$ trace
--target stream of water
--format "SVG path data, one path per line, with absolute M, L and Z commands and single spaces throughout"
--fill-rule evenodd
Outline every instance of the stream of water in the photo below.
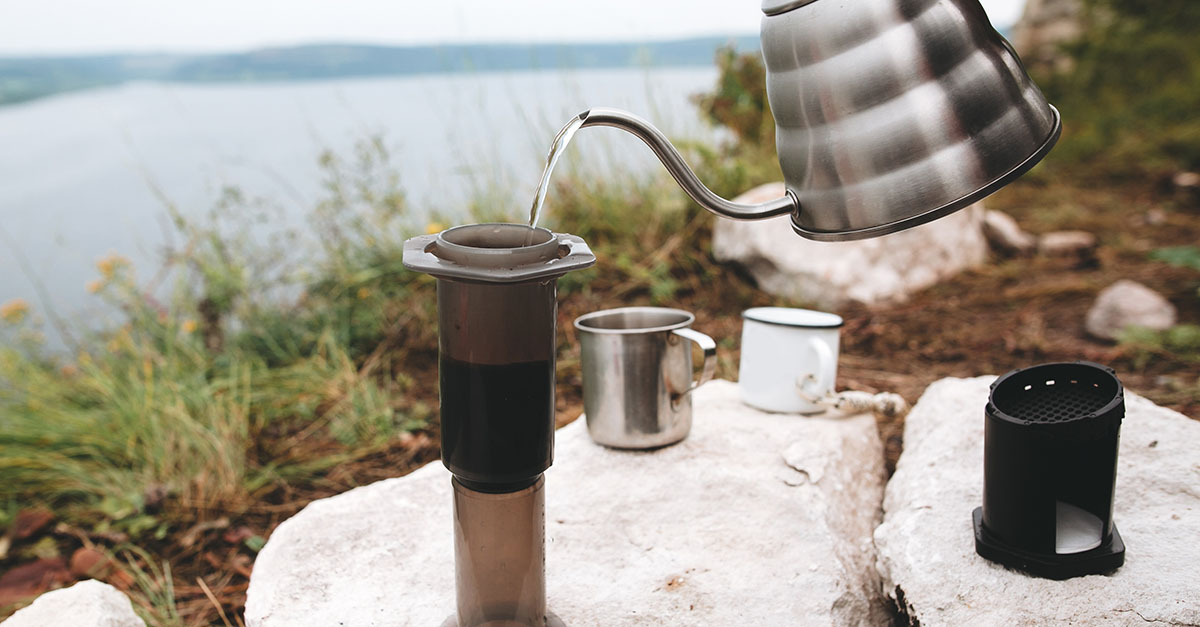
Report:
M 581 116 L 576 116 L 564 126 L 560 130 L 554 138 L 546 159 L 546 163 L 540 178 L 531 207 L 529 217 L 529 227 L 536 227 L 538 222 L 548 189 L 552 172 L 555 166 L 565 151 L 576 132 L 582 127 L 585 119 Z M 528 237 L 532 237 L 532 230 Z

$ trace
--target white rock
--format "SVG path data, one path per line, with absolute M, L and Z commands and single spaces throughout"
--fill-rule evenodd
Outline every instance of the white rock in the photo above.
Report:
M 1093 255 L 1097 245 L 1097 239 L 1094 234 L 1084 231 L 1057 231 L 1044 234 L 1038 238 L 1037 248 L 1040 254 L 1048 256 L 1088 258 Z
M 1024 231 L 1012 217 L 1005 213 L 993 210 L 985 210 L 982 225 L 983 232 L 988 242 L 995 251 L 1006 254 L 1019 255 L 1029 254 L 1036 248 L 1037 242 L 1036 238 Z
M 1094 336 L 1105 339 L 1116 339 L 1122 331 L 1129 327 L 1141 327 L 1157 330 L 1166 330 L 1176 323 L 1176 311 L 1173 305 L 1157 292 L 1139 283 L 1129 280 L 1120 280 L 1101 291 L 1085 318 L 1086 330 Z
M 549 607 L 569 625 L 716 625 L 885 624 L 888 618 L 875 572 L 871 533 L 878 520 L 883 475 L 881 447 L 872 416 L 813 418 L 759 412 L 741 405 L 734 383 L 715 381 L 697 390 L 693 432 L 682 443 L 649 453 L 605 449 L 589 441 L 583 418 L 558 431 L 555 461 L 546 483 L 547 582 Z M 437 625 L 452 612 L 454 599 L 450 478 L 440 463 L 433 463 L 405 477 L 387 480 L 313 503 L 277 528 L 255 563 L 246 606 L 247 624 L 259 627 L 317 625 Z
M 67 588 L 47 592 L 38 597 L 31 605 L 18 611 L 0 624 L 4 627 L 145 627 L 144 621 L 134 612 L 130 600 L 114 587 L 96 580 L 86 580 Z
M 982 559 L 975 552 L 971 514 L 982 503 L 984 406 L 993 376 L 971 379 L 944 379 L 931 385 L 906 419 L 904 451 L 885 493 L 885 521 L 874 533 L 885 590 L 895 598 L 901 595 L 909 613 L 924 627 L 975 625 L 1093 625 L 1200 624 L 1200 541 L 1200 423 L 1127 392 L 1127 410 L 1121 433 L 1113 519 L 1126 545 L 1126 564 L 1109 576 L 1097 575 L 1057 581 L 1035 578 Z
M 1180 188 L 1195 188 L 1200 187 L 1200 173 L 1192 172 L 1180 172 L 1173 177 L 1172 181 L 1174 185 Z
M 871 304 L 905 299 L 907 295 L 986 261 L 987 244 L 982 231 L 983 207 L 978 204 L 924 225 L 882 237 L 849 242 L 818 242 L 805 239 L 794 233 L 788 216 L 756 221 L 717 219 L 714 226 L 713 253 L 717 260 L 737 263 L 746 268 L 762 290 L 777 296 L 826 308 L 835 308 L 849 301 Z M 735 202 L 760 202 L 781 196 L 786 191 L 782 183 L 759 186 L 738 197 Z

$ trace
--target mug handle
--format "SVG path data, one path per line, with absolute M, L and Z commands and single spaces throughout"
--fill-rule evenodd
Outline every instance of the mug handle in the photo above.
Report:
M 689 328 L 674 329 L 672 333 L 696 344 L 704 353 L 702 369 L 699 379 L 692 382 L 689 388 L 683 392 L 673 397 L 672 405 L 685 395 L 711 380 L 715 372 L 716 362 L 716 345 L 714 340 L 709 336 Z
M 816 337 L 810 337 L 809 346 L 817 355 L 818 366 L 816 375 L 809 373 L 797 378 L 795 383 L 797 394 L 805 400 L 814 404 L 821 404 L 830 396 L 835 382 L 831 380 L 835 371 L 835 365 L 832 351 L 827 344 Z M 809 392 L 808 383 L 816 382 L 816 390 L 827 391 L 822 395 L 818 396 Z

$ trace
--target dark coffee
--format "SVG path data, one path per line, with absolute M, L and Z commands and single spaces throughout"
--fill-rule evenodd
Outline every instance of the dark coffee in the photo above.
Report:
M 551 465 L 553 450 L 554 424 L 554 372 L 552 360 L 496 365 L 471 364 L 442 356 L 440 360 L 442 459 L 448 469 L 472 488 L 488 491 L 507 491 L 528 486 Z

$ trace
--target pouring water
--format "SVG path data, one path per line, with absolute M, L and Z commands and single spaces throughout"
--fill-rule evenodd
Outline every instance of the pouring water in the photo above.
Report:
M 584 122 L 582 117 L 578 116 L 571 119 L 555 136 L 548 154 L 545 167 L 541 176 L 531 207 L 528 223 L 530 227 L 536 227 L 539 220 L 541 211 L 549 185 L 551 174 L 556 164 L 561 157 L 575 133 L 580 129 Z

